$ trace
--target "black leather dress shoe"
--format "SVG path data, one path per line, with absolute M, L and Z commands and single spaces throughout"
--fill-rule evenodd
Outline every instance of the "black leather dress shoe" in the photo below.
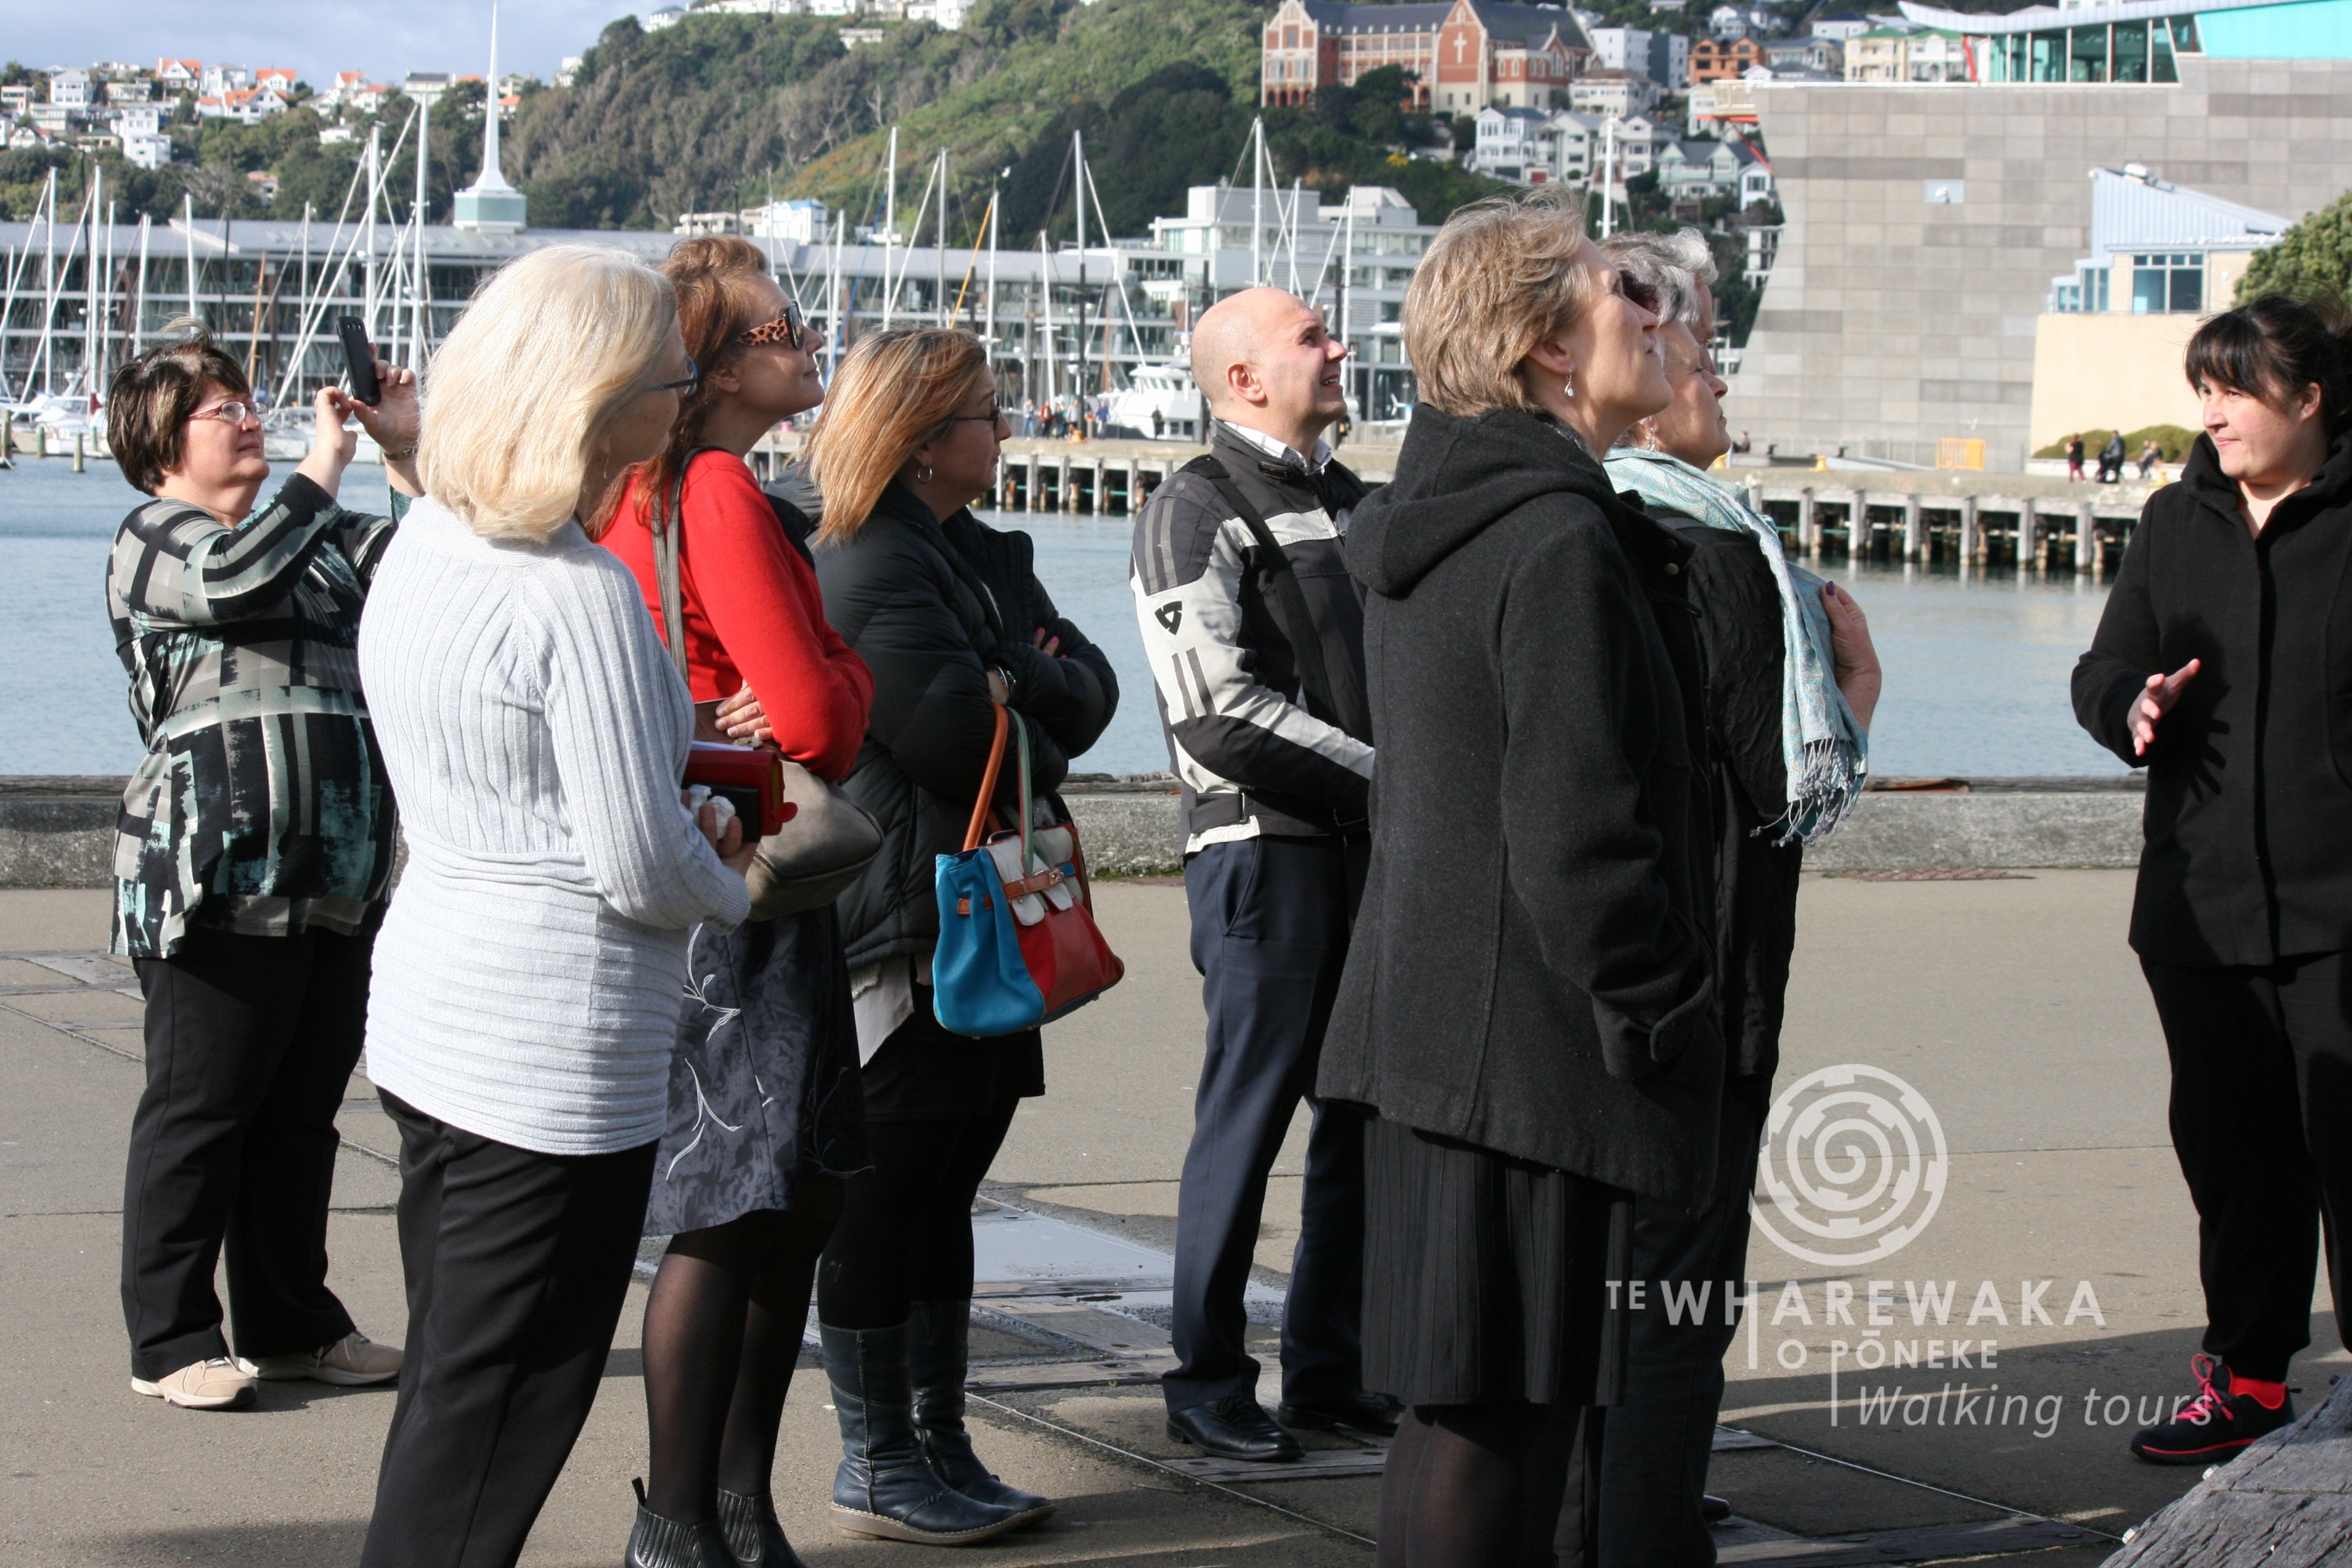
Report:
M 1319 1400 L 1311 1404 L 1283 1403 L 1277 1410 L 1278 1420 L 1286 1426 L 1316 1430 L 1348 1429 L 1382 1438 L 1395 1436 L 1402 1406 L 1388 1395 L 1360 1391 L 1335 1400 Z
M 1700 1511 L 1703 1522 L 1712 1525 L 1723 1522 L 1730 1517 L 1733 1509 L 1727 1500 L 1711 1494 L 1703 1494 Z
M 1296 1439 L 1275 1422 L 1255 1398 L 1244 1393 L 1171 1413 L 1168 1420 L 1168 1436 L 1217 1458 L 1256 1462 L 1286 1462 L 1297 1460 L 1303 1451 Z

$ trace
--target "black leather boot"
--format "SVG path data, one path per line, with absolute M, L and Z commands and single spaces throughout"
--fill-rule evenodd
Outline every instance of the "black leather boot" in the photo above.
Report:
M 643 1483 L 632 1481 L 639 1502 L 624 1568 L 736 1568 L 723 1534 L 715 1521 L 687 1525 L 658 1515 L 646 1507 Z
M 922 1448 L 935 1473 L 962 1495 L 1012 1510 L 1024 1526 L 1052 1515 L 1055 1505 L 1045 1498 L 1013 1488 L 999 1479 L 976 1458 L 964 1421 L 971 1302 L 967 1299 L 913 1303 L 908 1326 L 914 1420 Z
M 928 1544 L 956 1545 L 984 1540 L 1016 1527 L 1022 1519 L 1012 1510 L 968 1498 L 939 1479 L 925 1458 L 913 1426 L 906 1326 L 855 1331 L 820 1324 L 822 1345 L 843 1439 L 844 1458 L 836 1474 L 832 1511 L 836 1525 L 852 1533 Z
M 786 1538 L 774 1509 L 772 1494 L 765 1490 L 747 1496 L 720 1489 L 717 1492 L 717 1510 L 727 1546 L 739 1568 L 806 1568 Z

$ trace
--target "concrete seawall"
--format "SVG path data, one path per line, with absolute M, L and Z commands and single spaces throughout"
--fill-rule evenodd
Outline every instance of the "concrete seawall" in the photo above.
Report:
M 1942 787 L 1873 790 L 1836 835 L 1807 857 L 1809 868 L 1843 871 L 2021 868 L 2046 867 L 2128 868 L 2138 860 L 2142 796 L 2137 777 L 2113 779 L 1981 779 L 1939 781 Z M 81 888 L 103 886 L 110 876 L 111 841 L 122 778 L 33 775 L 0 778 L 0 888 Z M 1165 779 L 1091 779 L 1076 782 L 1065 793 L 1094 870 L 1103 876 L 1165 875 L 1181 870 L 1177 795 Z

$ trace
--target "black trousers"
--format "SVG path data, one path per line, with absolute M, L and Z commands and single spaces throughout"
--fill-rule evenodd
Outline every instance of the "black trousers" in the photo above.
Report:
M 839 1329 L 889 1329 L 907 1322 L 912 1301 L 968 1300 L 972 1294 L 974 1261 L 971 1211 L 977 1191 L 1004 1139 L 1021 1099 L 1010 1094 L 959 1120 L 882 1119 L 867 1123 L 872 1168 L 845 1179 L 842 1214 L 816 1270 L 820 1321 Z
M 1624 1313 L 1628 1334 L 1625 1382 L 1620 1404 L 1608 1411 L 1601 1450 L 1598 1534 L 1601 1562 L 1612 1568 L 1706 1568 L 1716 1561 L 1715 1547 L 1699 1512 L 1725 1383 L 1723 1360 L 1738 1331 L 1738 1306 L 1749 1235 L 1749 1208 L 1769 1096 L 1769 1080 L 1756 1076 L 1727 1084 L 1719 1131 L 1716 1186 L 1706 1208 L 1696 1217 L 1664 1204 L 1637 1199 L 1633 1205 L 1632 1278 L 1643 1282 L 1643 1308 Z
M 2339 1226 L 2352 1212 L 2352 975 L 2344 952 L 2287 960 L 2270 966 L 2196 968 L 2141 961 L 2166 1037 L 2172 1071 L 2170 1132 L 2200 1221 L 2200 1270 L 2209 1314 L 2203 1349 L 2235 1372 L 2258 1380 L 2283 1380 L 2294 1354 L 2307 1344 L 2319 1238 L 2324 1233 L 2340 1336 L 2352 1285 L 2343 1263 Z
M 373 938 L 312 931 L 291 937 L 251 936 L 197 927 L 173 958 L 136 961 L 145 1001 L 146 1085 L 134 1113 L 125 1177 L 121 1295 L 135 1376 L 154 1380 L 197 1361 L 228 1354 L 214 1275 L 225 1247 L 236 1352 L 247 1358 L 316 1350 L 352 1332 L 354 1324 L 326 1283 L 328 1213 L 339 1139 L 334 1120 L 362 1044 Z
M 1281 1350 L 1284 1400 L 1311 1404 L 1360 1392 L 1364 1196 L 1362 1120 L 1357 1112 L 1312 1099 L 1322 1041 L 1346 957 L 1351 913 L 1346 850 L 1338 839 L 1264 837 L 1207 847 L 1186 861 L 1192 958 L 1203 977 L 1207 1047 L 1196 1090 L 1195 1127 L 1181 1174 L 1174 1276 L 1172 1341 L 1180 1365 L 1163 1380 L 1171 1411 L 1256 1389 L 1258 1363 L 1246 1353 L 1244 1297 L 1271 1169 L 1301 1099 L 1313 1106 L 1302 1215 L 1285 1312 Z
M 516 1148 L 446 1124 L 387 1093 L 381 1100 L 401 1130 L 403 1185 L 398 1223 L 410 1317 L 406 1350 L 362 1560 L 363 1568 L 507 1568 L 515 1563 L 594 1402 L 626 1291 L 646 1205 L 656 1143 L 598 1156 L 553 1156 Z

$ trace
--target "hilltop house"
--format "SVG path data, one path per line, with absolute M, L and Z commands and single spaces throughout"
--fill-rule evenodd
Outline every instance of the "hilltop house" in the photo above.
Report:
M 1622 119 L 1654 109 L 1663 90 L 1660 83 L 1644 75 L 1617 68 L 1590 71 L 1570 85 L 1569 91 L 1569 107 L 1579 113 Z
M 1689 78 L 1693 84 L 1741 78 L 1748 69 L 1764 62 L 1764 47 L 1752 38 L 1742 37 L 1729 42 L 1722 42 L 1712 38 L 1697 40 L 1692 47 L 1689 62 Z
M 1417 79 L 1415 106 L 1444 112 L 1473 113 L 1490 105 L 1546 108 L 1565 100 L 1568 88 L 1591 59 L 1594 48 L 1574 14 L 1562 8 L 1474 0 L 1395 5 L 1349 4 L 1343 0 L 1284 0 L 1262 34 L 1261 104 L 1304 104 L 1325 85 L 1351 85 L 1365 72 L 1397 65 Z
M 1773 184 L 1770 167 L 1748 142 L 1738 140 L 1716 141 L 1677 141 L 1669 142 L 1659 153 L 1656 168 L 1659 192 L 1673 201 L 1735 195 L 1741 209 L 1754 202 L 1772 199 Z

